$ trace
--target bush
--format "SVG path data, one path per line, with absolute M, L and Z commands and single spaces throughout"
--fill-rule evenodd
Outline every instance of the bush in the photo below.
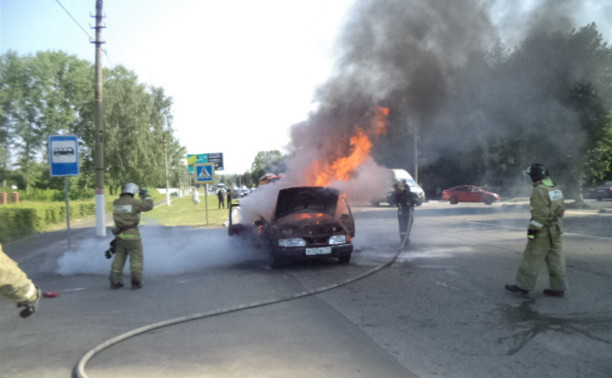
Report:
M 62 202 L 54 202 L 32 203 L 25 202 L 23 203 L 0 207 L 0 243 L 18 239 L 39 232 L 47 231 L 54 225 L 65 222 L 66 218 L 66 205 Z M 70 213 L 71 219 L 77 219 L 93 215 L 95 215 L 95 201 L 78 201 L 70 203 Z
M 65 190 L 49 189 L 44 189 L 32 188 L 29 192 L 19 191 L 21 200 L 26 201 L 58 202 L 65 201 Z M 95 197 L 95 189 L 90 189 L 72 188 L 69 192 L 69 200 L 73 201 L 84 200 L 93 200 Z

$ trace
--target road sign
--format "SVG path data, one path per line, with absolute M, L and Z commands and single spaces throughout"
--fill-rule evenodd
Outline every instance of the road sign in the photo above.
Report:
M 215 170 L 220 171 L 224 169 L 223 162 L 223 153 L 207 153 L 205 154 L 187 154 L 187 158 L 188 162 L 189 172 L 194 172 L 194 165 L 201 163 L 214 163 L 215 167 Z
M 215 170 L 214 167 L 214 163 L 202 163 L 200 164 L 195 164 L 196 182 L 212 182 L 214 179 L 214 174 Z
M 71 135 L 65 136 L 57 135 L 49 136 L 49 152 L 51 167 L 51 176 L 75 176 L 79 175 L 79 161 L 78 140 L 77 136 Z

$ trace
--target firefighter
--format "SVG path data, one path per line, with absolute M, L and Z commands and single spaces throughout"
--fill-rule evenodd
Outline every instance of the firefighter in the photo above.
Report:
M 124 286 L 122 282 L 123 276 L 123 270 L 127 257 L 130 257 L 131 284 L 133 289 L 142 289 L 143 262 L 143 246 L 141 236 L 138 227 L 141 212 L 150 211 L 154 206 L 152 197 L 148 194 L 146 190 L 140 190 L 136 184 L 132 183 L 127 183 L 119 198 L 114 201 L 113 206 L 113 215 L 115 226 L 113 232 L 116 236 L 115 240 L 116 244 L 111 250 L 110 256 L 114 255 L 110 276 L 110 285 L 112 289 L 118 289 Z M 138 191 L 140 199 L 133 198 Z M 109 257 L 108 251 L 106 256 Z
M 538 272 L 542 262 L 546 263 L 549 275 L 549 288 L 543 291 L 544 296 L 563 297 L 567 286 L 566 281 L 566 269 L 564 257 L 562 253 L 562 244 L 564 205 L 562 192 L 551 179 L 547 168 L 541 164 L 532 164 L 525 172 L 533 180 L 533 190 L 530 198 L 531 218 L 527 232 L 528 239 L 514 285 L 505 285 L 505 289 L 516 294 L 526 295 L 535 288 Z
M 416 203 L 416 195 L 410 191 L 409 186 L 404 182 L 403 186 L 398 183 L 394 183 L 394 195 L 396 204 L 398 208 L 398 219 L 400 238 L 402 248 L 408 240 L 410 231 L 412 224 L 413 210 Z
M 21 318 L 26 318 L 33 314 L 37 309 L 39 300 L 41 296 L 41 291 L 28 277 L 20 268 L 17 263 L 4 253 L 0 244 L 0 292 L 4 296 L 16 301 L 19 307 L 24 308 L 20 312 Z

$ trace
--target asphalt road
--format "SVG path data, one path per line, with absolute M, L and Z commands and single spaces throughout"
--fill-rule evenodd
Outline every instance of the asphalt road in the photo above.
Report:
M 102 257 L 109 240 L 96 239 L 93 227 L 76 228 L 71 231 L 72 251 L 67 251 L 66 231 L 48 233 L 5 245 L 5 249 L 44 290 L 60 292 L 57 298 L 43 298 L 38 312 L 29 319 L 21 319 L 12 302 L 0 299 L 0 377 L 69 377 L 77 361 L 88 351 L 111 338 L 154 323 L 196 314 L 214 313 L 218 315 L 165 327 L 132 337 L 98 353 L 84 367 L 88 377 L 508 377 L 611 377 L 612 367 L 612 202 L 591 203 L 598 208 L 567 211 L 565 245 L 570 290 L 564 299 L 542 297 L 541 290 L 547 286 L 546 270 L 542 270 L 535 295 L 525 300 L 503 291 L 504 283 L 512 283 L 525 243 L 525 230 L 529 214 L 526 204 L 512 203 L 451 205 L 431 201 L 416 209 L 411 241 L 391 266 L 352 283 L 316 295 L 223 314 L 224 310 L 276 300 L 352 279 L 394 259 L 399 242 L 395 209 L 354 206 L 357 224 L 356 249 L 349 266 L 330 261 L 291 265 L 279 270 L 268 270 L 264 253 L 228 236 L 225 229 L 169 228 L 149 224 L 142 227 L 145 238 L 145 287 L 141 290 L 109 290 L 107 279 L 110 261 Z

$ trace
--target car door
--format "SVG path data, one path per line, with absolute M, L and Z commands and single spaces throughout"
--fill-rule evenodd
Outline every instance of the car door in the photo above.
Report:
M 470 196 L 469 187 L 464 186 L 460 186 L 455 188 L 455 195 L 457 198 L 458 202 L 470 202 Z
M 355 237 L 355 224 L 354 219 L 352 213 L 345 196 L 341 196 L 338 198 L 338 202 L 336 211 L 336 215 L 340 221 L 348 231 L 351 237 Z
M 468 195 L 469 199 L 469 202 L 482 202 L 484 199 L 483 194 L 480 188 L 476 187 L 472 186 L 474 187 L 469 187 Z

